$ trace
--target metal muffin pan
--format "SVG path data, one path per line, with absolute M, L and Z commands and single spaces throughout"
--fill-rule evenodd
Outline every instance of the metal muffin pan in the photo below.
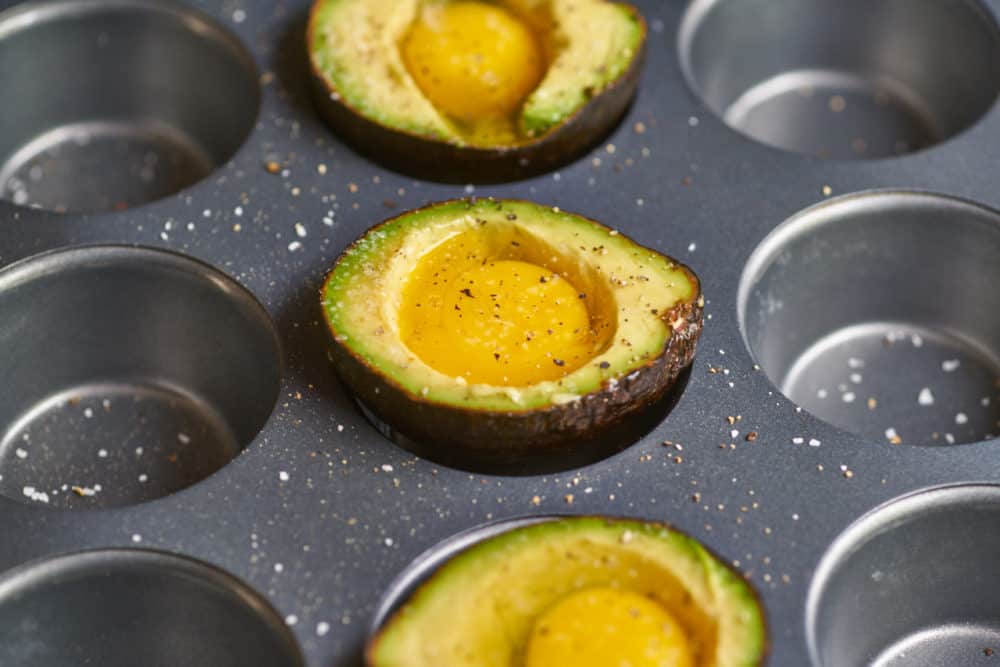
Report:
M 4 619 L 0 633 L 0 660 L 9 665 L 104 664 L 169 664 L 217 667 L 256 664 L 278 667 L 300 667 L 304 662 L 290 631 L 268 602 L 229 575 L 197 561 L 153 550 L 108 549 L 62 555 L 18 568 L 7 576 L 0 590 L 0 618 Z
M 180 7 L 151 1 L 69 0 L 26 6 L 5 17 L 0 35 L 0 83 L 8 100 L 15 102 L 5 109 L 0 138 L 0 195 L 17 203 L 34 204 L 61 211 L 110 210 L 132 207 L 175 193 L 199 180 L 232 157 L 254 125 L 259 98 L 253 61 L 240 42 L 215 23 Z
M 994 648 L 989 595 L 995 490 L 976 487 L 913 496 L 861 518 L 878 506 L 928 487 L 1000 479 L 1000 440 L 986 437 L 1000 393 L 989 384 L 997 353 L 995 261 L 1000 112 L 994 101 L 1000 0 L 923 3 L 805 3 L 811 9 L 845 8 L 821 31 L 807 12 L 784 12 L 781 33 L 753 43 L 753 57 L 724 60 L 726 43 L 689 53 L 685 1 L 637 2 L 652 28 L 639 95 L 622 124 L 600 148 L 556 173 L 500 186 L 449 186 L 402 177 L 356 155 L 325 128 L 312 107 L 304 42 L 307 1 L 207 0 L 184 4 L 87 2 L 49 4 L 41 14 L 125 12 L 122 40 L 141 29 L 173 45 L 101 57 L 119 32 L 105 40 L 89 20 L 25 22 L 28 6 L 0 18 L 0 83 L 6 117 L 39 121 L 2 125 L 4 176 L 54 176 L 53 191 L 3 185 L 0 248 L 4 327 L 45 324 L 15 343 L 31 355 L 8 355 L 15 383 L 5 374 L 5 453 L 30 408 L 75 385 L 89 387 L 75 417 L 69 401 L 57 412 L 61 454 L 45 472 L 82 487 L 107 472 L 122 496 L 72 494 L 71 504 L 42 500 L 57 480 L 20 478 L 0 496 L 0 588 L 11 591 L 71 552 L 133 548 L 161 587 L 177 571 L 161 550 L 219 567 L 260 594 L 286 621 L 309 667 L 355 666 L 381 596 L 417 556 L 459 532 L 499 519 L 565 513 L 623 515 L 669 521 L 733 562 L 760 590 L 771 628 L 770 666 L 875 664 L 982 664 Z M 669 415 L 630 448 L 580 468 L 539 475 L 494 475 L 453 469 L 418 458 L 377 433 L 331 373 L 317 295 L 323 277 L 341 250 L 368 227 L 402 210 L 457 196 L 525 197 L 590 216 L 686 263 L 700 275 L 707 301 L 705 329 L 689 381 Z M 715 81 L 741 61 L 771 64 L 723 90 L 734 95 L 783 72 L 829 70 L 883 77 L 921 43 L 920 81 L 900 80 L 945 127 L 924 150 L 870 160 L 821 159 L 814 144 L 777 150 L 727 126 L 720 114 L 732 100 L 712 97 L 699 64 L 709 64 Z M 148 470 L 112 467 L 130 438 L 115 410 L 140 396 L 149 378 L 160 378 L 188 400 L 176 414 L 164 409 L 149 438 L 171 437 L 185 419 L 231 429 L 238 454 L 226 463 L 214 447 L 198 448 L 201 482 L 175 484 L 162 460 Z M 52 128 L 100 126 L 144 158 L 149 133 L 135 140 L 136 109 L 158 112 L 152 118 L 184 136 L 219 169 L 177 169 L 166 188 L 123 198 L 145 165 L 96 150 L 67 155 L 65 164 L 99 162 L 72 180 L 61 175 L 59 150 L 44 164 L 21 158 L 50 141 Z M 880 95 L 865 109 L 855 83 L 835 78 L 812 82 L 825 104 L 789 124 L 815 137 L 865 138 L 869 156 L 890 154 L 912 115 Z M 129 291 L 103 284 L 57 305 L 17 293 L 58 283 L 70 257 L 130 253 L 93 244 L 135 244 L 190 255 L 215 269 L 166 254 L 119 269 L 155 292 L 146 307 L 127 303 Z M 806 354 L 824 336 L 885 322 L 902 328 L 877 329 L 892 349 L 864 357 L 865 369 L 839 368 L 835 346 Z M 939 594 L 919 571 L 947 555 L 950 542 L 984 598 Z M 796 360 L 804 382 L 819 372 L 831 400 L 864 412 L 832 412 L 782 395 Z M 224 631 L 273 637 L 274 665 L 298 659 L 260 606 Z M 62 82 L 66 67 L 40 67 L 46 53 L 63 53 L 73 41 L 25 38 L 50 22 L 83 31 L 77 50 L 64 53 L 80 76 Z M 58 364 L 86 334 L 109 338 L 95 360 Z M 25 603 L 39 609 L 80 598 L 54 582 Z M 208 385 L 246 391 L 254 407 L 233 411 Z M 823 60 L 821 44 L 847 40 L 860 61 Z M 945 428 L 922 420 L 951 417 L 956 444 L 928 447 Z M 207 628 L 245 595 L 208 602 Z M 192 93 L 172 100 L 148 96 L 165 81 Z M 864 614 L 847 606 L 850 597 L 885 592 Z M 154 364 L 152 372 L 106 372 L 125 359 Z M 100 587 L 129 610 L 128 586 Z M 198 356 L 226 318 L 217 354 Z M 853 403 L 843 401 L 853 372 L 861 376 Z M 92 82 L 64 99 L 51 89 L 86 82 Z M 873 560 L 886 577 L 881 589 L 869 583 Z M 150 316 L 162 328 L 118 327 Z M 719 12 L 743 0 L 695 4 Z M 83 556 L 116 565 L 118 551 Z M 751 20 L 743 27 L 748 39 L 767 26 Z M 768 312 L 767 293 L 780 297 L 785 308 Z M 24 259 L 61 248 L 73 249 L 13 266 Z M 100 391 L 117 390 L 106 413 Z M 73 369 L 72 382 L 48 381 Z

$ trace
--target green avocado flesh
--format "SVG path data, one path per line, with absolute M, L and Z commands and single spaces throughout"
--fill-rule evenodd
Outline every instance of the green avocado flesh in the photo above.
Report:
M 668 339 L 689 324 L 679 309 L 701 301 L 698 280 L 685 267 L 593 221 L 556 209 L 524 201 L 460 200 L 438 204 L 397 217 L 370 230 L 342 254 L 322 290 L 322 306 L 337 345 L 362 363 L 369 372 L 394 384 L 414 400 L 485 412 L 519 412 L 570 404 L 588 394 L 615 386 L 627 376 L 646 368 L 666 354 Z M 472 231 L 481 236 L 491 256 L 482 259 L 526 261 L 567 279 L 587 299 L 590 321 L 599 344 L 591 357 L 562 376 L 523 386 L 482 385 L 436 370 L 407 347 L 400 332 L 400 311 L 408 278 L 425 255 L 449 240 Z
M 315 72 L 322 78 L 333 97 L 362 116 L 382 126 L 434 140 L 461 146 L 494 147 L 496 141 L 469 133 L 435 107 L 421 91 L 407 69 L 398 46 L 425 3 L 449 0 L 317 0 L 313 10 L 308 46 Z M 548 16 L 546 42 L 551 53 L 545 76 L 519 109 L 517 123 L 522 141 L 530 141 L 561 125 L 626 72 L 641 52 L 646 30 L 641 18 L 627 6 L 605 0 L 507 0 L 498 3 L 516 12 Z
M 578 590 L 607 587 L 637 592 L 661 605 L 679 622 L 689 640 L 697 667 L 752 667 L 761 664 L 767 646 L 764 613 L 751 586 L 692 538 L 661 525 L 637 521 L 585 517 L 560 519 L 513 530 L 466 550 L 443 565 L 384 626 L 368 645 L 369 667 L 521 667 L 534 621 L 555 603 Z

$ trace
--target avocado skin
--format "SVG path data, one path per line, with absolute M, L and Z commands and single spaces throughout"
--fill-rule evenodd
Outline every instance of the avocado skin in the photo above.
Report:
M 574 114 L 543 135 L 516 145 L 491 148 L 458 145 L 385 126 L 366 117 L 342 99 L 318 71 L 314 61 L 310 57 L 311 87 L 316 107 L 323 119 L 346 143 L 371 160 L 408 176 L 445 183 L 464 184 L 485 184 L 509 182 L 541 174 L 573 161 L 603 141 L 623 117 L 636 93 L 644 60 L 648 29 L 644 19 L 635 7 L 622 4 L 642 27 L 641 46 L 624 73 L 597 93 Z M 306 44 L 312 45 L 318 2 L 310 13 Z
M 591 463 L 633 443 L 659 422 L 674 402 L 667 394 L 692 362 L 703 324 L 702 296 L 698 277 L 686 266 L 676 263 L 697 289 L 691 298 L 660 314 L 660 319 L 675 325 L 662 350 L 641 367 L 612 383 L 606 382 L 599 391 L 583 395 L 579 400 L 556 406 L 518 411 L 487 411 L 429 401 L 405 389 L 370 366 L 338 338 L 332 327 L 330 356 L 337 375 L 366 410 L 382 424 L 376 424 L 386 436 L 422 457 L 447 465 L 478 470 L 529 474 Z M 631 421 L 639 422 L 640 428 L 627 428 Z M 452 202 L 443 202 L 429 206 L 443 206 Z

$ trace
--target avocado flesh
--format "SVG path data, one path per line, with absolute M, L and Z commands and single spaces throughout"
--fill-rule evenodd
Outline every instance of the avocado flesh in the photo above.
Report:
M 418 14 L 421 4 L 435 0 L 317 0 L 311 20 L 309 51 L 315 68 L 334 97 L 357 113 L 381 125 L 407 133 L 460 146 L 494 147 L 497 133 L 469 131 L 444 115 L 425 97 L 407 70 L 398 46 Z M 595 95 L 627 71 L 640 52 L 646 31 L 640 17 L 625 6 L 604 0 L 509 0 L 499 3 L 526 17 L 537 30 L 541 24 L 553 26 L 544 39 L 551 59 L 543 80 L 522 106 L 516 124 L 522 137 L 502 145 L 513 145 L 543 135 L 574 115 Z
M 586 517 L 556 520 L 514 530 L 472 547 L 443 565 L 385 625 L 369 644 L 368 663 L 371 667 L 520 667 L 534 621 L 557 601 L 579 590 L 602 587 L 627 589 L 649 597 L 664 607 L 685 630 L 699 667 L 750 667 L 761 663 L 766 645 L 764 616 L 752 587 L 693 539 L 663 526 L 643 522 Z
M 322 293 L 323 307 L 336 342 L 378 376 L 388 379 L 413 399 L 478 411 L 518 412 L 569 404 L 585 395 L 615 386 L 621 379 L 654 363 L 665 351 L 669 338 L 689 323 L 673 309 L 691 305 L 700 298 L 698 281 L 685 267 L 588 219 L 528 202 L 480 200 L 448 202 L 407 214 L 376 227 L 345 251 L 328 278 Z M 398 327 L 398 314 L 406 280 L 421 258 L 438 244 L 472 229 L 494 240 L 498 255 L 540 264 L 567 277 L 576 288 L 588 294 L 593 325 L 603 344 L 590 362 L 558 379 L 519 387 L 472 384 L 444 374 L 426 364 L 403 344 Z

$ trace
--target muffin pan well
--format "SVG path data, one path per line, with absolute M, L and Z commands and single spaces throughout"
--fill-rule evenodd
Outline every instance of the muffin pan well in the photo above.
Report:
M 904 497 L 871 512 L 849 528 L 835 542 L 819 566 L 810 593 L 807 622 L 813 663 L 822 667 L 861 664 L 888 667 L 903 665 L 988 665 L 1000 636 L 997 601 L 983 591 L 992 590 L 1000 548 L 996 528 L 1000 515 L 1000 487 L 993 485 L 967 485 L 936 488 Z
M 98 664 L 115 667 L 139 664 L 177 664 L 208 667 L 224 667 L 253 664 L 277 667 L 300 667 L 304 662 L 287 626 L 266 601 L 232 576 L 197 561 L 151 550 L 111 549 L 73 553 L 31 563 L 6 574 L 0 584 L 0 658 L 4 664 L 17 665 Z
M 638 96 L 621 124 L 602 145 L 560 171 L 490 187 L 436 184 L 387 171 L 342 143 L 313 110 L 305 45 L 308 0 L 85 1 L 0 4 L 0 78 L 6 121 L 1 126 L 0 336 L 4 340 L 0 464 L 1 590 L 41 563 L 82 551 L 149 548 L 221 567 L 252 590 L 210 601 L 212 623 L 241 608 L 217 633 L 269 640 L 275 664 L 355 667 L 379 601 L 414 558 L 448 537 L 493 521 L 564 513 L 632 516 L 669 522 L 730 561 L 756 584 L 769 618 L 771 667 L 935 664 L 939 649 L 951 664 L 989 664 L 995 628 L 987 622 L 992 492 L 971 484 L 1000 480 L 996 303 L 1000 148 L 994 35 L 1000 0 L 920 2 L 806 2 L 802 13 L 779 1 L 780 31 L 765 37 L 764 11 L 733 19 L 738 2 L 637 1 L 651 29 Z M 690 377 L 670 411 L 631 446 L 599 461 L 537 474 L 485 474 L 436 464 L 393 444 L 369 423 L 332 372 L 317 291 L 339 253 L 373 224 L 406 210 L 461 196 L 527 198 L 598 220 L 690 266 L 702 279 L 706 322 Z M 875 160 L 821 159 L 819 144 L 769 146 L 724 123 L 725 108 L 763 80 L 804 69 L 864 75 L 849 85 L 812 81 L 826 116 L 794 126 L 831 141 L 830 156 L 854 156 L 850 141 L 861 136 Z M 137 147 L 138 163 L 119 157 L 104 140 L 80 141 L 52 129 L 90 127 L 171 128 L 164 141 L 191 157 L 162 190 L 130 189 L 148 151 Z M 895 77 L 887 104 L 888 110 L 842 132 L 831 123 L 862 103 L 844 92 L 869 75 Z M 938 592 L 917 569 L 953 556 L 981 583 L 977 599 Z M 49 586 L 27 605 L 78 614 L 81 594 L 43 576 Z M 156 590 L 199 597 L 198 586 L 161 562 Z M 160 616 L 135 616 L 138 642 L 151 652 L 157 641 Z M 849 609 L 849 597 L 887 595 L 865 615 Z M 740 40 L 756 39 L 783 52 L 756 71 L 765 53 L 752 42 L 740 57 Z M 843 41 L 855 60 L 806 58 Z M 260 599 L 273 606 L 297 645 L 289 648 Z M 911 548 L 903 560 L 885 532 L 892 527 Z M 875 559 L 886 578 L 878 589 L 865 569 Z M 23 615 L 3 593 L 0 617 Z M 75 152 L 45 153 L 53 136 Z M 911 67 L 925 78 L 909 79 L 891 67 Z M 910 495 L 943 484 L 959 489 Z M 846 108 L 829 110 L 838 94 Z
M 142 0 L 138 2 L 48 0 L 13 9 L 0 20 L 0 86 L 7 101 L 0 137 L 0 196 L 15 203 L 62 211 L 118 210 L 162 198 L 203 179 L 232 156 L 254 125 L 258 103 L 257 75 L 249 53 L 209 17 L 181 6 Z
M 993 19 L 975 0 L 914 0 L 847 0 L 835 3 L 827 0 L 700 0 L 692 3 L 680 32 L 681 59 L 689 81 L 708 106 L 732 127 L 764 143 L 784 149 L 831 158 L 857 159 L 886 157 L 916 151 L 939 143 L 973 125 L 987 112 L 1000 90 L 1000 73 L 994 65 L 1000 58 L 1000 33 Z
M 0 422 L 9 425 L 0 442 L 0 492 L 14 499 L 68 507 L 123 505 L 159 497 L 195 483 L 223 466 L 252 441 L 268 417 L 278 395 L 281 366 L 280 343 L 267 314 L 248 292 L 226 276 L 199 262 L 160 250 L 119 246 L 85 246 L 38 255 L 0 271 L 0 309 L 5 315 L 0 340 L 6 352 L 0 365 L 5 379 Z
M 884 438 L 894 444 L 955 444 L 989 439 L 999 431 L 1000 406 L 992 400 L 1000 370 L 1000 297 L 993 286 L 1000 284 L 1000 214 L 965 202 L 927 194 L 885 191 L 849 197 L 811 208 L 782 225 L 759 246 L 748 264 L 741 284 L 741 324 L 748 345 L 766 374 L 793 401 L 837 426 L 872 440 Z

